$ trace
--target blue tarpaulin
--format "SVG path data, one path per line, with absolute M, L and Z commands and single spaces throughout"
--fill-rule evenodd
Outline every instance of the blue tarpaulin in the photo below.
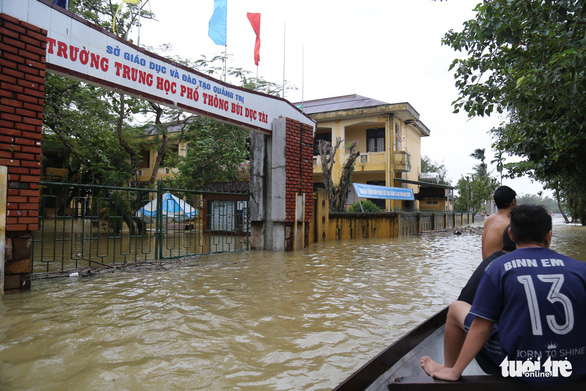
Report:
M 198 211 L 189 204 L 168 192 L 164 194 L 162 201 L 162 216 L 176 222 L 181 222 L 197 217 Z M 149 223 L 153 221 L 156 217 L 158 200 L 156 199 L 148 203 L 137 212 L 138 217 Z

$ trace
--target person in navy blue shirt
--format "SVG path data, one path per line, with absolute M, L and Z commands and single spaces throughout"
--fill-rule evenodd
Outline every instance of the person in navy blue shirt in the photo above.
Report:
M 510 225 L 506 225 L 508 226 L 503 230 L 502 239 L 503 244 L 502 249 L 496 251 L 482 261 L 473 273 L 457 298 L 458 301 L 463 301 L 472 304 L 482 276 L 484 272 L 490 263 L 499 257 L 516 249 L 516 245 L 509 236 L 509 231 Z
M 551 217 L 543 207 L 534 205 L 521 205 L 511 211 L 510 234 L 518 249 L 496 259 L 489 265 L 482 277 L 472 305 L 462 301 L 455 301 L 450 307 L 446 323 L 444 341 L 444 364 L 439 363 L 426 356 L 421 358 L 421 365 L 426 372 L 436 378 L 451 381 L 457 381 L 466 367 L 475 357 L 483 369 L 487 372 L 521 380 L 531 385 L 550 386 L 586 378 L 586 264 L 549 249 L 552 235 Z

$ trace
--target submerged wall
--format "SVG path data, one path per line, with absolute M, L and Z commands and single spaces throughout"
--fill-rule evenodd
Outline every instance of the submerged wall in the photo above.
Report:
M 391 238 L 451 229 L 467 225 L 473 222 L 471 214 L 461 213 L 432 213 L 428 212 L 414 213 L 391 212 L 377 213 L 330 213 L 326 190 L 318 190 L 315 200 L 315 217 L 311 225 L 310 233 L 312 242 L 322 242 L 330 240 L 344 240 L 366 238 Z

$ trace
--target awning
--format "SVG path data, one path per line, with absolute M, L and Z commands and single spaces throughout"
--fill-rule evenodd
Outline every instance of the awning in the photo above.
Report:
M 405 183 L 417 185 L 421 186 L 434 187 L 449 189 L 455 189 L 455 187 L 448 185 L 429 182 L 423 181 L 418 181 L 410 180 L 399 178 L 394 178 L 395 181 L 399 181 Z

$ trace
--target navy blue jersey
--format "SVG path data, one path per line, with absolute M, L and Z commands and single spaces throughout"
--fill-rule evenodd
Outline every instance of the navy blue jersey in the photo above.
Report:
M 519 249 L 500 257 L 492 262 L 483 274 L 470 313 L 493 321 L 498 325 L 500 345 L 508 357 L 508 361 L 503 363 L 503 375 L 518 377 L 531 384 L 550 385 L 586 378 L 586 264 L 548 249 L 531 247 Z

